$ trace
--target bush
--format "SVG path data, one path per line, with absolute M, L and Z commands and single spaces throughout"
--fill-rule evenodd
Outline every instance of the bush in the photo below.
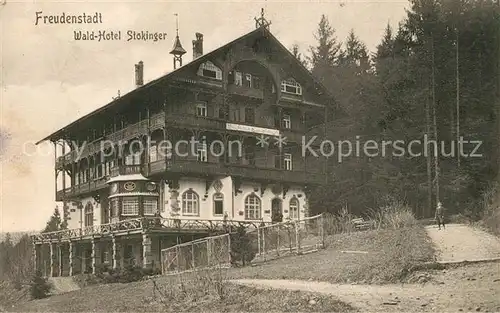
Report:
M 392 203 L 381 208 L 377 211 L 371 211 L 370 218 L 375 221 L 377 228 L 392 229 L 397 229 L 416 226 L 418 222 L 414 215 L 412 210 L 409 206 L 404 204 L 396 201 Z
M 51 285 L 45 277 L 43 277 L 40 271 L 37 271 L 35 275 L 33 277 L 30 286 L 30 293 L 33 299 L 40 299 L 48 297 L 49 294 L 51 289 Z
M 255 248 L 251 243 L 250 237 L 246 232 L 245 226 L 239 226 L 236 233 L 231 234 L 231 244 L 230 248 L 231 262 L 232 264 L 236 264 L 240 263 L 244 266 L 250 263 L 255 257 L 257 252 Z

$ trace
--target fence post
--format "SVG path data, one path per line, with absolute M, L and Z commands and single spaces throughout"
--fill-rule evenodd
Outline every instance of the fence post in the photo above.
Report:
M 280 230 L 281 226 L 279 223 L 277 226 L 278 229 L 277 234 L 277 255 L 279 258 L 280 250 Z
M 178 244 L 176 247 L 176 268 L 177 266 L 176 271 L 179 272 L 180 272 L 180 260 L 179 262 L 180 254 L 180 250 Z
M 300 244 L 299 227 L 298 228 L 297 222 L 294 223 L 295 229 L 295 233 L 297 249 L 297 254 L 300 254 L 300 249 L 301 251 Z
M 194 248 L 194 244 L 192 242 L 191 244 L 191 264 L 193 271 L 195 268 L 195 262 L 194 258 L 195 258 Z
M 320 226 L 321 236 L 322 244 L 322 248 L 325 248 L 325 241 L 324 224 L 325 224 L 324 221 L 324 213 L 322 213 L 320 219 Z
M 264 261 L 266 261 L 266 250 L 265 239 L 266 235 L 265 237 L 265 233 L 267 229 L 267 228 L 264 227 L 262 236 L 263 240 L 262 245 L 263 247 L 262 248 L 264 257 Z
M 261 244 L 260 227 L 257 227 L 257 231 L 258 247 L 258 255 L 261 255 Z
M 231 265 L 231 260 L 232 262 L 231 255 L 231 239 L 230 234 L 227 234 L 228 240 L 228 263 L 230 267 Z
M 210 267 L 211 257 L 210 258 L 211 251 L 211 247 L 210 240 L 211 240 L 210 237 L 207 241 L 207 247 L 206 245 L 207 253 L 207 267 Z

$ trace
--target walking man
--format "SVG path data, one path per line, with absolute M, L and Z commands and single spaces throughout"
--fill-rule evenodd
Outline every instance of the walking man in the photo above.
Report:
M 435 213 L 435 220 L 436 220 L 438 224 L 438 228 L 441 229 L 441 225 L 442 225 L 444 230 L 445 228 L 444 209 L 441 202 L 438 202 L 437 207 Z

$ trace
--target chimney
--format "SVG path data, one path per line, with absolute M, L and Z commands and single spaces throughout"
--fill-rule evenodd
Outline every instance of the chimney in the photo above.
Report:
M 203 55 L 203 34 L 199 33 L 196 33 L 196 38 L 197 39 L 192 41 L 193 45 L 193 60 L 198 58 Z
M 135 64 L 135 83 L 136 87 L 139 87 L 143 85 L 144 83 L 144 69 L 143 62 L 141 61 L 137 64 Z

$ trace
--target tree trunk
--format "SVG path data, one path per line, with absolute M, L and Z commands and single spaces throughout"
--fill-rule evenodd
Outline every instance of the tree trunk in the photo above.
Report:
M 435 95 L 435 61 L 434 54 L 435 56 L 434 49 L 434 38 L 432 35 L 431 40 L 431 55 L 432 65 L 431 63 L 432 69 L 432 84 L 431 88 L 432 92 L 431 96 L 432 96 L 433 121 L 434 140 L 436 141 L 436 148 L 434 152 L 435 181 L 435 189 L 436 205 L 440 201 L 439 178 L 440 174 L 439 165 L 439 149 L 440 145 L 438 141 L 437 121 L 436 114 L 436 107 L 437 105 Z

